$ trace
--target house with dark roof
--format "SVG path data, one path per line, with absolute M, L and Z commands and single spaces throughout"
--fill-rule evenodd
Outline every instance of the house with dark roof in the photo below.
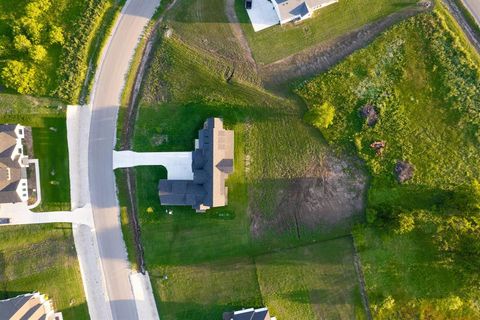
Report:
M 225 312 L 223 315 L 223 320 L 276 320 L 276 318 L 275 317 L 271 317 L 269 313 L 268 308 L 264 307 L 264 308 L 255 309 L 253 308 L 245 309 L 237 311 L 231 312 Z
M 9 203 L 26 202 L 28 198 L 27 177 L 28 157 L 23 154 L 23 146 L 22 142 L 25 134 L 25 129 L 22 125 L 0 125 L 0 203 Z
M 52 302 L 44 295 L 37 292 L 21 295 L 16 297 L 4 300 L 0 300 L 0 319 L 21 320 L 62 320 L 63 318 L 62 313 L 54 311 Z
M 325 7 L 334 3 L 338 2 L 338 0 L 272 0 L 273 6 L 280 20 L 280 24 L 284 24 L 289 22 L 294 21 L 304 20 L 310 18 L 315 11 L 321 8 Z
M 192 153 L 192 162 L 193 180 L 171 180 L 163 179 L 159 181 L 159 194 L 160 200 L 162 205 L 183 206 L 191 206 L 199 212 L 203 212 L 212 207 L 219 207 L 227 205 L 228 201 L 228 188 L 224 185 L 228 175 L 232 173 L 234 168 L 234 131 L 223 129 L 223 121 L 219 118 L 210 118 L 205 121 L 203 128 L 199 132 L 198 139 L 195 140 L 195 149 Z

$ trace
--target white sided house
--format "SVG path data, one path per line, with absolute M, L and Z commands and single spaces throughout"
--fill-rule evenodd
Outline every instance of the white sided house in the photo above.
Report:
M 311 17 L 314 11 L 322 8 L 332 4 L 338 2 L 338 0 L 272 0 L 272 3 L 277 14 L 281 25 L 290 22 L 298 21 L 307 19 Z
M 245 0 L 245 7 L 253 28 L 255 32 L 257 32 L 278 24 L 283 25 L 287 23 L 301 21 L 310 18 L 316 10 L 338 2 L 340 0 Z
M 28 198 L 27 176 L 28 156 L 24 156 L 22 140 L 25 138 L 25 130 L 24 126 L 18 125 L 0 125 L 0 203 L 8 203 L 27 202 Z

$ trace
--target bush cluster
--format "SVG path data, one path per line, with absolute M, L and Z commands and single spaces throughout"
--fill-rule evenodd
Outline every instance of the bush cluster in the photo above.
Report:
M 52 23 L 48 17 L 50 13 L 52 5 L 50 0 L 33 0 L 25 5 L 20 17 L 9 20 L 10 34 L 5 34 L 0 37 L 0 59 L 4 61 L 0 74 L 1 79 L 4 86 L 23 94 L 34 94 L 43 95 L 47 94 L 43 79 L 47 76 L 43 74 L 41 66 L 47 58 L 49 51 L 56 46 L 62 46 L 64 43 L 64 32 L 62 28 Z
M 86 75 L 88 62 L 88 44 L 91 39 L 93 30 L 95 30 L 100 23 L 106 11 L 110 6 L 109 1 L 103 0 L 88 0 L 85 11 L 79 20 L 75 24 L 73 33 L 68 38 L 68 45 L 64 48 L 61 60 L 62 63 L 58 70 L 57 74 L 59 81 L 59 86 L 55 93 L 60 98 L 71 103 L 76 103 L 78 99 L 83 81 Z

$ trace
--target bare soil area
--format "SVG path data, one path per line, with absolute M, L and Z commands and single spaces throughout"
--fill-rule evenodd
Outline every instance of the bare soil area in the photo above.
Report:
M 273 88 L 281 84 L 295 80 L 313 76 L 325 71 L 355 51 L 364 47 L 374 40 L 376 37 L 388 28 L 401 21 L 417 14 L 431 10 L 431 7 L 418 6 L 397 12 L 379 21 L 367 25 L 351 33 L 331 41 L 306 50 L 265 66 L 259 66 L 259 73 L 265 87 L 269 88 Z
M 281 186 L 276 193 L 276 201 L 273 215 L 268 216 L 252 201 L 250 205 L 250 213 L 252 218 L 251 231 L 254 237 L 260 237 L 266 233 L 272 232 L 276 233 L 291 232 L 297 233 L 297 238 L 301 238 L 302 230 L 309 231 L 320 227 L 331 228 L 351 225 L 355 217 L 361 214 L 364 208 L 365 194 L 367 178 L 354 160 L 342 159 L 332 155 L 327 155 L 319 166 L 312 168 L 314 172 L 307 173 L 305 178 L 299 178 L 281 182 Z M 316 173 L 313 177 L 310 173 Z

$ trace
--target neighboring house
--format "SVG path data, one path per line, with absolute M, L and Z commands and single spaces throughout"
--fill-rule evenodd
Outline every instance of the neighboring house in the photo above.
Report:
M 28 198 L 27 176 L 28 156 L 23 155 L 23 147 L 22 140 L 24 139 L 25 129 L 22 125 L 0 125 L 0 203 L 8 203 L 27 202 Z
M 271 0 L 275 10 L 280 20 L 280 24 L 284 24 L 293 21 L 303 20 L 311 17 L 314 11 L 334 3 L 338 2 L 338 0 Z
M 264 307 L 265 308 L 253 309 L 255 308 L 246 309 L 238 311 L 230 312 L 225 312 L 223 315 L 223 320 L 276 320 L 276 318 L 275 317 L 271 317 L 269 313 L 268 308 Z
M 51 301 L 44 295 L 37 292 L 33 292 L 35 293 L 20 295 L 16 297 L 4 300 L 0 300 L 0 319 L 19 320 L 62 320 L 63 318 L 62 313 L 57 313 L 55 312 Z
M 229 174 L 233 172 L 234 156 L 234 135 L 233 131 L 224 129 L 222 119 L 218 118 L 210 118 L 205 121 L 203 129 L 199 131 L 199 139 L 195 140 L 195 149 L 192 154 L 192 162 L 193 180 L 169 180 L 163 179 L 159 181 L 159 193 L 161 204 L 174 206 L 183 205 L 191 206 L 199 212 L 203 212 L 212 207 L 219 207 L 227 205 L 228 199 L 228 189 L 225 185 L 225 181 Z

